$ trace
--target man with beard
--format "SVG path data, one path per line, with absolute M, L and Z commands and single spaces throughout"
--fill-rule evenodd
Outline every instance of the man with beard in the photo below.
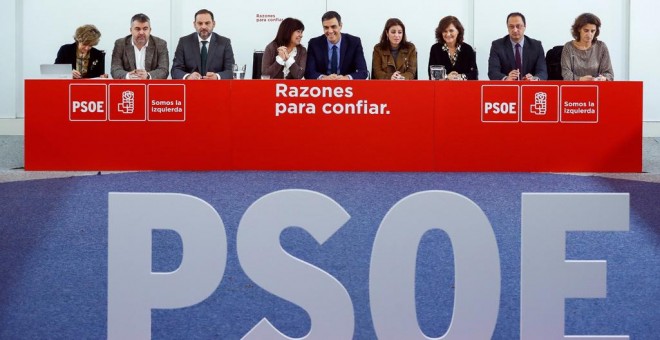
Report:
M 167 79 L 169 72 L 169 56 L 166 41 L 155 36 L 151 35 L 150 19 L 147 15 L 140 13 L 133 16 L 131 19 L 130 35 L 116 40 L 112 55 L 111 76 L 116 79 Z
M 180 38 L 176 50 L 171 71 L 173 79 L 207 79 L 211 80 L 220 79 L 232 79 L 232 66 L 234 63 L 234 57 L 230 39 L 212 32 L 215 25 L 214 17 L 212 12 L 205 9 L 200 9 L 195 15 L 194 25 L 196 32 Z

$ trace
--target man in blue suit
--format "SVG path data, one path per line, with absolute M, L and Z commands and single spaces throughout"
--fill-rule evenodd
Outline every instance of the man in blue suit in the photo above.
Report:
M 341 32 L 342 26 L 341 17 L 336 11 L 328 11 L 322 17 L 322 22 L 324 35 L 309 40 L 308 51 L 305 75 L 305 79 L 326 79 L 330 80 L 355 79 L 367 79 L 368 75 L 367 67 L 360 38 Z
M 494 80 L 545 80 L 548 78 L 544 51 L 541 42 L 530 38 L 524 35 L 526 27 L 526 21 L 524 15 L 515 11 L 507 16 L 507 26 L 509 34 L 503 38 L 493 41 L 490 51 L 488 73 L 489 79 Z

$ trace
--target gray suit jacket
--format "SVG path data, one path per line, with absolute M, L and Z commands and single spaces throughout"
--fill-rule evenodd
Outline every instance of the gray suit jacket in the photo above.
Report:
M 182 79 L 187 74 L 201 71 L 201 59 L 198 35 L 196 32 L 180 38 L 176 50 L 171 71 L 172 79 Z M 211 72 L 218 73 L 222 79 L 232 79 L 232 66 L 235 62 L 230 39 L 221 36 L 216 33 L 212 33 L 210 40 L 207 62 L 207 72 Z
M 491 46 L 488 64 L 488 75 L 490 80 L 501 80 L 508 75 L 511 70 L 515 69 L 515 59 L 513 51 L 513 46 L 508 35 L 500 39 L 493 41 Z M 521 76 L 528 74 L 528 73 L 538 77 L 542 80 L 547 80 L 548 77 L 544 51 L 541 41 L 524 36 L 524 43 L 522 53 L 522 65 Z
M 155 36 L 151 35 L 147 47 L 145 59 L 145 70 L 150 74 L 152 79 L 167 79 L 169 72 L 169 56 L 166 41 Z M 125 79 L 127 73 L 136 69 L 135 56 L 134 48 L 131 42 L 132 36 L 128 35 L 129 36 L 116 40 L 113 50 L 112 57 L 111 74 L 114 79 Z

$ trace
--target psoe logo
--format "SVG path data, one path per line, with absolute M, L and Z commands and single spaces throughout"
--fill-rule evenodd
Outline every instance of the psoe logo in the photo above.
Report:
M 131 114 L 134 112 L 135 104 L 135 94 L 133 91 L 127 90 L 122 93 L 122 102 L 118 104 L 118 111 L 125 114 Z
M 547 111 L 547 93 L 543 92 L 539 92 L 535 93 L 535 103 L 530 105 L 530 110 L 533 114 L 538 115 L 545 115 Z
M 557 123 L 559 120 L 558 115 L 559 87 L 556 85 L 521 85 L 521 111 L 520 115 L 522 123 Z
M 69 87 L 69 121 L 107 121 L 107 116 L 106 97 L 107 89 L 105 84 L 71 84 Z
M 512 122 L 516 123 L 520 121 L 519 114 L 519 86 L 515 85 L 482 85 L 481 108 L 481 118 L 482 122 Z
M 145 84 L 116 84 L 114 83 L 109 85 L 108 95 L 109 121 L 137 122 L 146 121 L 147 92 Z

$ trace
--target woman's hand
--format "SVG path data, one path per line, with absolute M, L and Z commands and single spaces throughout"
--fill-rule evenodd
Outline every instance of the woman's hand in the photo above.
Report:
M 399 71 L 395 71 L 397 72 L 394 72 L 391 78 L 391 80 L 405 80 L 405 78 Z
M 286 46 L 279 46 L 277 50 L 279 55 L 281 59 L 285 61 L 289 58 L 289 54 Z

